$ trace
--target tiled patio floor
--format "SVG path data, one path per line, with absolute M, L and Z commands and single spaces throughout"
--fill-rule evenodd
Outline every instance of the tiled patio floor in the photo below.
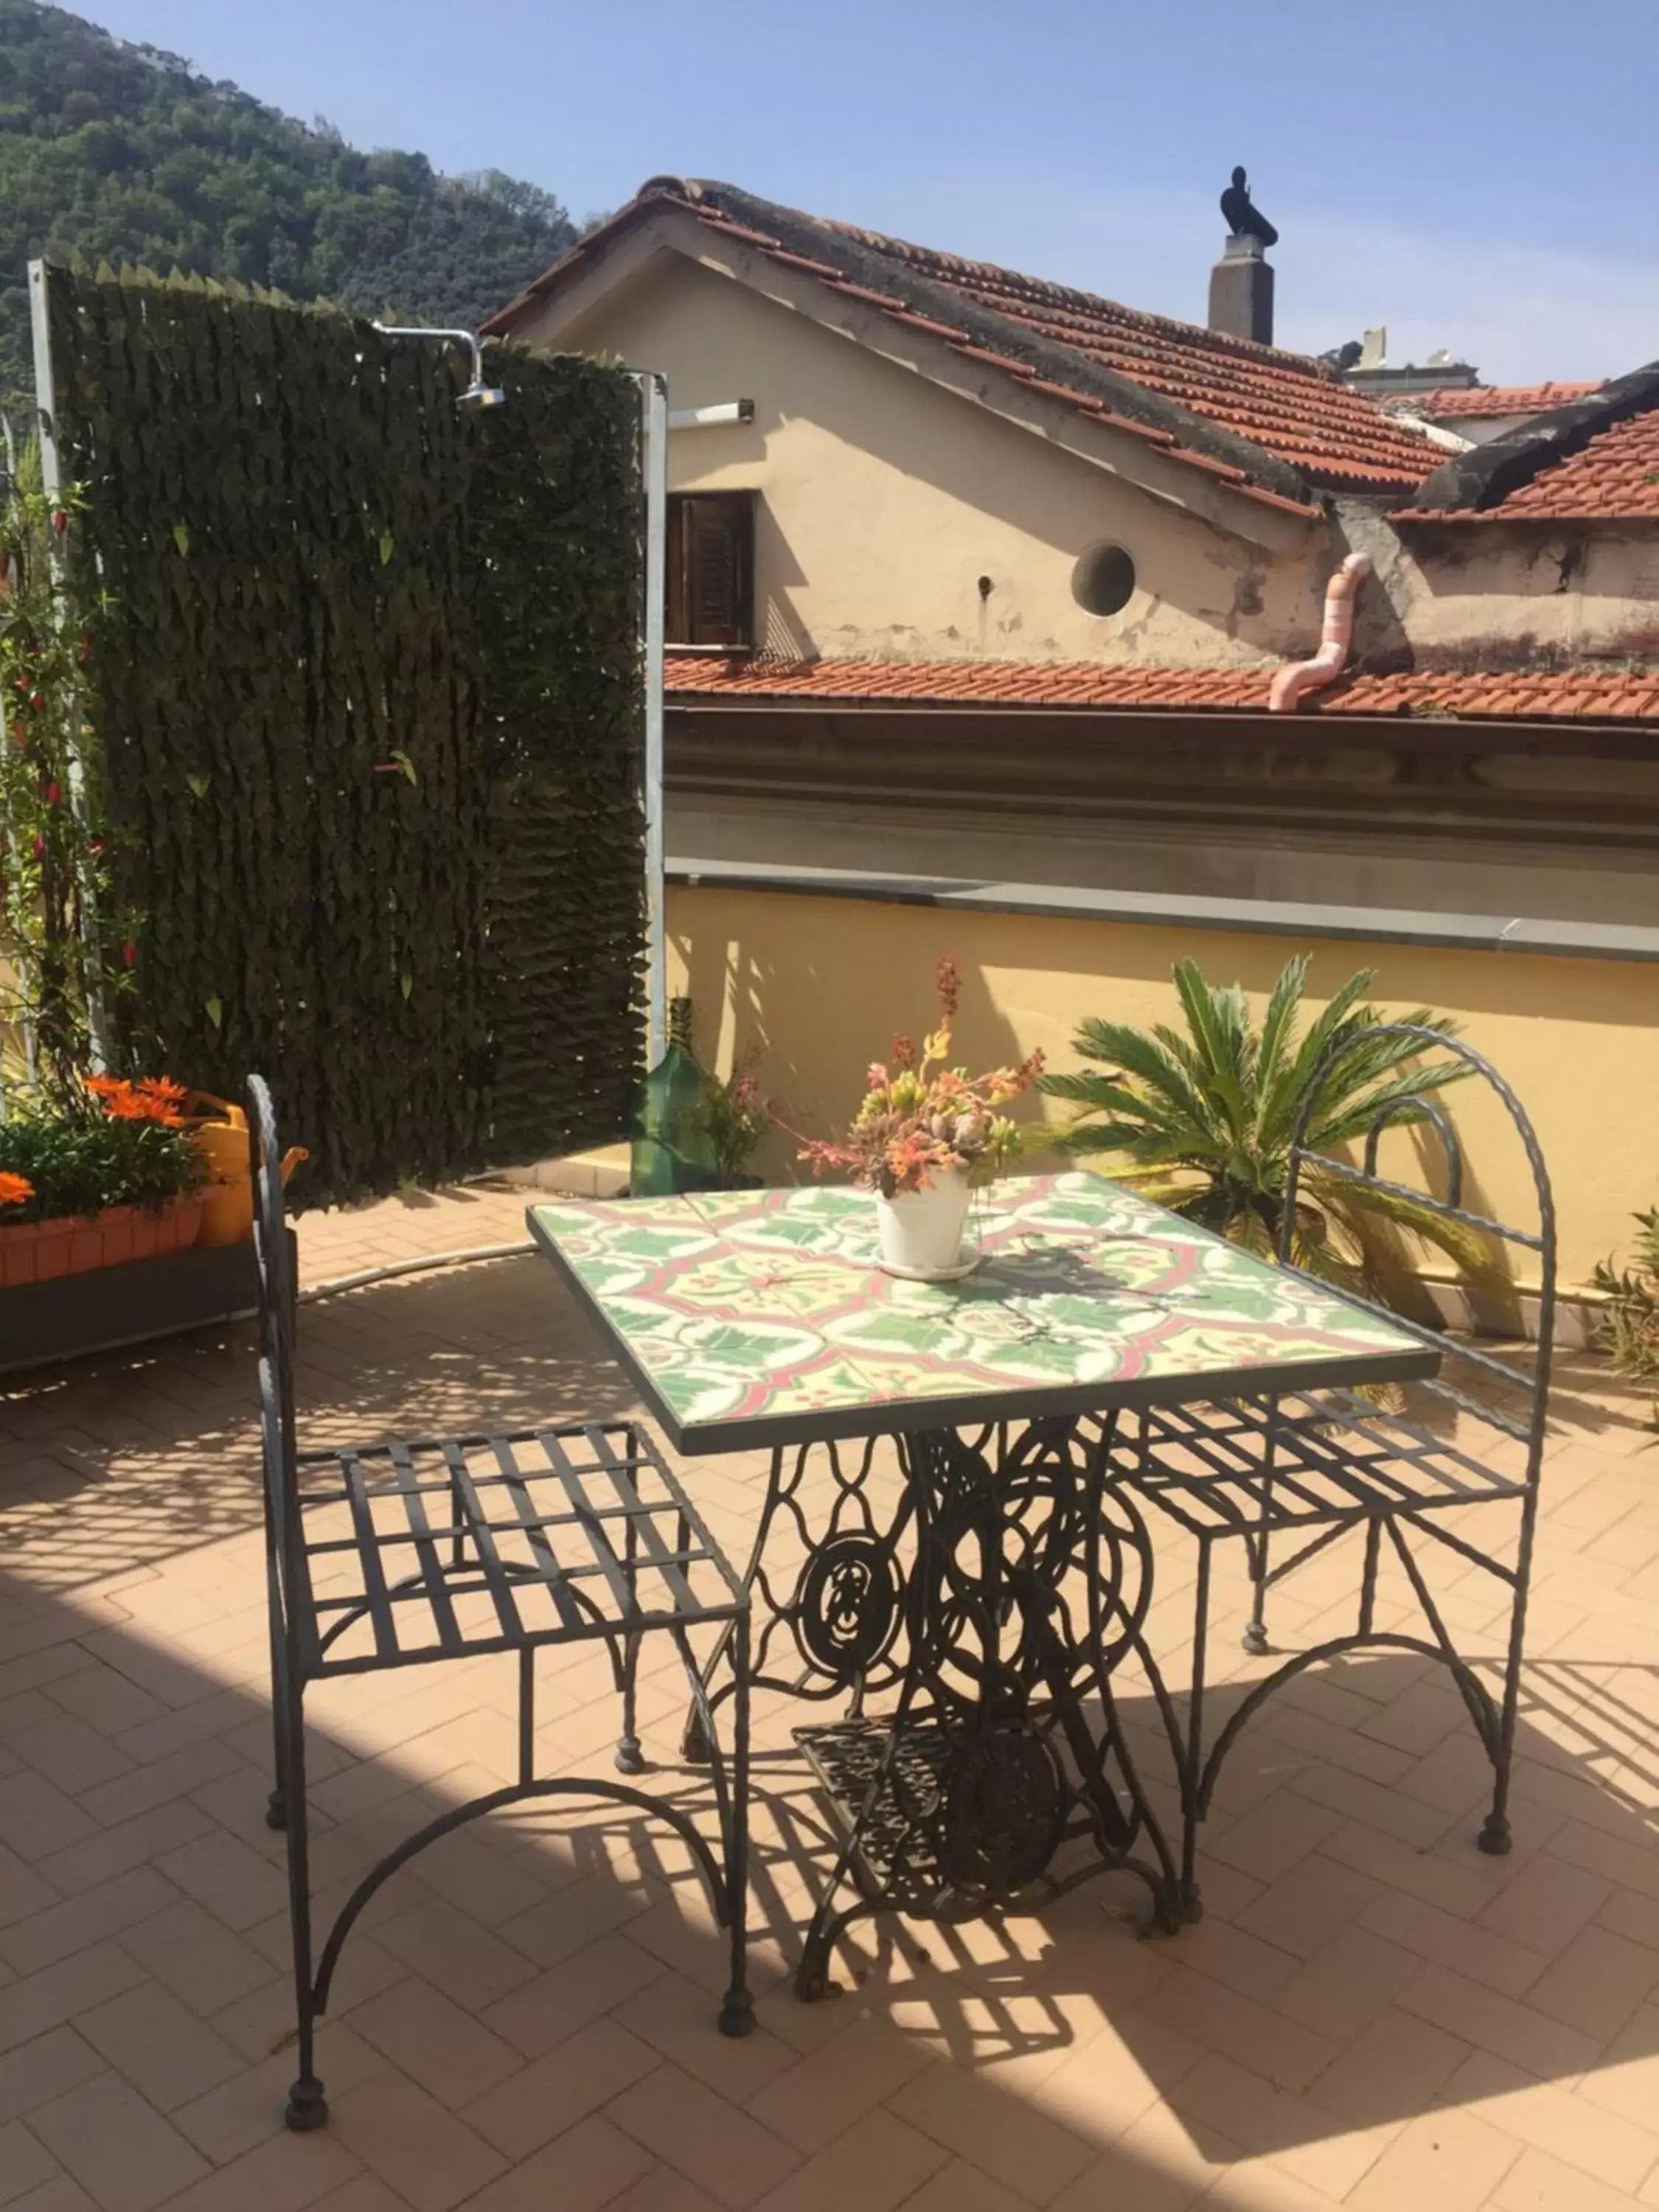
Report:
M 523 1813 L 465 1829 L 395 1878 L 351 1942 L 319 2057 L 334 2113 L 326 2133 L 294 2138 L 280 2124 L 291 2059 L 280 1841 L 262 1826 L 270 1723 L 247 1328 L 0 1387 L 0 2201 L 26 2212 L 396 2212 L 840 2209 L 860 2212 L 1169 2212 L 1198 2203 L 1231 2212 L 1597 2212 L 1659 2203 L 1659 1474 L 1626 1399 L 1592 1361 L 1568 1362 L 1548 1469 L 1510 1859 L 1474 1850 L 1485 1771 L 1455 1693 L 1411 1655 L 1374 1656 L 1305 1677 L 1244 1736 L 1205 1847 L 1206 1921 L 1170 1943 L 1138 1942 L 1124 1881 L 1090 1883 L 1042 1915 L 877 1941 L 839 1998 L 803 2008 L 786 1978 L 813 1878 L 817 1804 L 799 1769 L 774 1749 L 761 1763 L 754 1972 L 761 2027 L 735 2045 L 713 2026 L 722 1960 L 682 1850 L 631 1812 Z M 540 1261 L 524 1257 L 342 1295 L 302 1316 L 302 1413 L 315 1438 L 624 1409 L 628 1394 Z M 488 1660 L 338 1684 L 313 1695 L 317 1879 L 331 1907 L 385 1842 L 512 1772 L 511 1662 Z M 521 1234 L 521 1194 L 482 1191 L 302 1223 L 305 1278 Z M 587 1659 L 544 1673 L 544 1763 L 607 1771 L 616 1714 Z M 1290 1583 L 1273 1623 L 1283 1642 L 1333 1633 L 1354 1571 L 1339 1550 Z M 736 1547 L 758 1504 L 757 1468 L 726 1460 L 689 1470 L 718 1530 Z M 1440 1586 L 1471 1651 L 1495 1655 L 1504 1592 L 1472 1569 Z M 697 1777 L 675 1769 L 677 1692 L 655 1673 L 642 1700 L 658 1784 L 696 1799 Z M 1175 1649 L 1190 1590 L 1191 1559 L 1162 1547 L 1154 1642 Z M 1125 1684 L 1135 1742 L 1155 1755 L 1146 1698 Z M 1243 1671 L 1234 1611 L 1215 1639 Z M 763 1743 L 786 1743 L 781 1714 L 766 1713 Z

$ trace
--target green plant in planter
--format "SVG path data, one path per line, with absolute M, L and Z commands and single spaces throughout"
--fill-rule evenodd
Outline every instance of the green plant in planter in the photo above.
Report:
M 179 1109 L 183 1092 L 159 1079 L 130 1084 L 113 1079 L 94 1079 L 72 1103 L 16 1109 L 0 1127 L 0 1227 L 73 1217 L 89 1218 L 114 1206 L 160 1207 L 197 1188 L 204 1179 L 204 1160 L 192 1130 L 183 1124 Z
M 769 1123 L 756 1072 L 761 1055 L 758 1046 L 737 1054 L 730 1074 L 724 1080 L 706 1071 L 700 1118 L 713 1148 L 716 1175 L 722 1185 L 732 1185 L 745 1173 L 748 1163 Z
M 71 555 L 81 497 L 71 486 L 51 501 L 43 489 L 38 443 L 25 451 L 9 484 L 0 478 L 0 1019 L 33 1036 L 39 1081 L 60 1103 L 72 1103 L 79 1075 L 90 1064 L 89 1036 L 94 1008 L 127 986 L 131 918 L 113 910 L 111 839 L 95 751 L 82 719 L 83 668 L 106 602 L 81 588 Z
M 1634 1214 L 1637 1229 L 1630 1264 L 1620 1269 L 1611 1259 L 1596 1264 L 1592 1278 L 1594 1286 L 1607 1301 L 1594 1325 L 1596 1346 L 1608 1354 L 1620 1371 L 1638 1380 L 1659 1376 L 1659 1207 Z
M 1243 988 L 1212 986 L 1194 961 L 1182 961 L 1173 971 L 1186 1029 L 1085 1020 L 1073 1048 L 1103 1072 L 1042 1074 L 1038 1088 L 1079 1109 L 1060 1141 L 1073 1153 L 1119 1157 L 1113 1176 L 1158 1202 L 1268 1257 L 1277 1255 L 1285 1211 L 1291 1146 L 1305 1091 L 1325 1058 L 1384 1019 L 1363 1000 L 1374 971 L 1357 970 L 1298 1035 L 1309 961 L 1292 958 L 1277 978 L 1259 1028 L 1252 1026 Z M 1375 1291 L 1384 1262 L 1398 1259 L 1400 1231 L 1436 1244 L 1472 1275 L 1490 1273 L 1490 1257 L 1477 1235 L 1406 1198 L 1322 1174 L 1311 1160 L 1303 1165 L 1290 1251 L 1296 1265 L 1341 1285 Z M 1418 1040 L 1385 1036 L 1347 1051 L 1323 1083 L 1307 1125 L 1307 1146 L 1325 1153 L 1365 1135 L 1380 1108 L 1459 1081 L 1470 1071 L 1462 1063 L 1422 1067 Z M 1448 1037 L 1455 1032 L 1451 1020 L 1420 1008 L 1399 1018 Z M 1395 1119 L 1404 1127 L 1425 1121 L 1422 1109 L 1402 1104 Z

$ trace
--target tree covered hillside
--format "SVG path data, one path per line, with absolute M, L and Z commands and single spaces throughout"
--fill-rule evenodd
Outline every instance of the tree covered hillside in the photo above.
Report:
M 310 128 L 260 103 L 232 82 L 210 82 L 174 55 L 123 43 L 76 16 L 30 0 L 0 0 L 0 397 L 33 392 L 24 265 L 32 254 L 121 260 L 273 286 L 300 300 L 328 298 L 366 313 L 474 327 L 574 241 L 575 228 L 551 194 L 492 170 L 463 179 L 441 176 L 419 153 L 356 150 L 325 123 Z

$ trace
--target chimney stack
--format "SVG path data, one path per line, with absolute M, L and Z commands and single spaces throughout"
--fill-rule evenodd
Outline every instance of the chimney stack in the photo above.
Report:
M 1254 235 L 1234 234 L 1227 239 L 1222 256 L 1213 266 L 1210 277 L 1208 327 L 1218 332 L 1267 344 L 1273 343 L 1274 272 L 1261 240 Z
M 1274 273 L 1266 257 L 1267 250 L 1278 242 L 1278 232 L 1252 204 L 1244 168 L 1234 168 L 1230 188 L 1221 197 L 1220 206 L 1230 228 L 1221 258 L 1213 266 L 1210 281 L 1208 326 L 1218 332 L 1267 344 L 1273 343 Z

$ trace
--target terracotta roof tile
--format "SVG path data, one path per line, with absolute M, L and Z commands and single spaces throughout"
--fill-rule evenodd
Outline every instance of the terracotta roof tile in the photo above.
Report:
M 755 246 L 784 265 L 806 270 L 910 325 L 941 331 L 962 357 L 1004 371 L 1069 402 L 1089 418 L 1145 430 L 1128 399 L 1073 388 L 1066 374 L 1073 362 L 1088 380 L 1085 363 L 1146 396 L 1153 436 L 1183 460 L 1203 428 L 1230 434 L 1219 465 L 1237 459 L 1236 490 L 1291 511 L 1312 511 L 1294 495 L 1301 487 L 1403 493 L 1419 486 L 1441 456 L 1434 446 L 1312 359 L 1124 307 L 1089 293 L 776 206 L 720 184 L 656 178 L 612 223 L 620 224 L 649 204 L 668 203 L 721 234 Z M 568 261 L 550 270 L 485 328 L 510 331 L 519 308 L 559 282 Z M 964 328 L 955 331 L 944 318 L 951 302 L 962 304 Z M 892 295 L 878 288 L 890 271 Z
M 1143 710 L 1212 709 L 1266 713 L 1273 667 L 1209 670 L 984 661 L 876 663 L 842 659 L 785 661 L 763 658 L 720 659 L 670 654 L 665 672 L 665 689 L 677 698 L 804 700 L 833 702 L 938 704 Z M 1562 672 L 1411 673 L 1352 676 L 1310 697 L 1304 711 L 1377 715 L 1516 716 L 1528 719 L 1659 719 L 1659 671 L 1633 673 L 1585 667 Z
M 1406 519 L 1468 522 L 1527 520 L 1659 520 L 1659 408 L 1616 423 L 1590 439 L 1580 451 L 1541 468 L 1535 476 L 1493 505 L 1478 509 L 1433 507 L 1406 509 Z
M 1487 418 L 1547 412 L 1601 390 L 1602 380 L 1581 382 L 1551 381 L 1530 386 L 1511 387 L 1486 386 L 1454 387 L 1389 396 L 1382 403 L 1390 410 L 1425 415 L 1443 420 L 1462 417 Z

